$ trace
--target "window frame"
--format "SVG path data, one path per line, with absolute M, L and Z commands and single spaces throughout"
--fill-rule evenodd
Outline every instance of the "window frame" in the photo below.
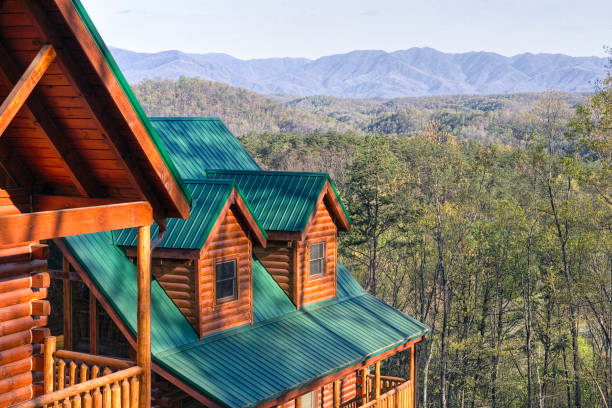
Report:
M 308 272 L 309 280 L 314 280 L 324 278 L 327 274 L 327 240 L 323 240 L 319 241 L 315 241 L 309 242 L 308 247 Z M 313 260 L 322 262 L 322 267 L 321 272 L 316 274 L 312 274 L 312 270 L 311 266 L 313 261 L 312 254 L 312 247 L 315 245 L 323 245 L 322 257 Z
M 235 301 L 239 299 L 238 274 L 238 258 L 234 257 L 229 258 L 219 258 L 214 260 L 214 287 L 213 294 L 214 306 L 229 303 Z M 227 296 L 222 298 L 218 298 L 217 293 L 217 275 L 218 277 L 217 270 L 218 264 L 229 263 L 234 263 L 234 274 L 233 278 L 231 278 L 234 282 L 234 292 L 232 296 Z M 229 279 L 224 279 L 223 281 L 231 280 Z
M 318 400 L 319 396 L 318 390 L 315 389 L 305 394 L 300 395 L 298 398 L 300 398 L 300 401 L 302 408 L 317 408 L 319 404 Z M 310 396 L 311 400 L 311 402 L 310 406 L 305 406 L 303 399 L 303 398 L 307 396 Z

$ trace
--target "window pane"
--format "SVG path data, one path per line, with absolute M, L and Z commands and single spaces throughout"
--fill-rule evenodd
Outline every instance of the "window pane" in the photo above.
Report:
M 310 275 L 318 275 L 322 273 L 321 264 L 320 260 L 312 260 L 314 261 L 310 261 Z
M 324 243 L 315 243 L 317 244 L 312 244 L 310 248 L 310 255 L 311 259 L 316 259 L 321 258 L 323 257 Z
M 216 279 L 216 299 L 235 298 L 237 293 L 236 290 L 236 263 L 235 259 L 230 261 L 227 261 L 216 263 L 215 267 Z
M 231 279 L 235 277 L 235 261 L 234 260 L 226 262 L 220 262 L 216 264 L 216 280 L 218 281 L 222 280 Z
M 235 280 L 231 279 L 230 280 L 218 281 L 216 285 L 216 297 L 217 299 L 221 299 L 229 297 L 234 297 L 234 281 Z

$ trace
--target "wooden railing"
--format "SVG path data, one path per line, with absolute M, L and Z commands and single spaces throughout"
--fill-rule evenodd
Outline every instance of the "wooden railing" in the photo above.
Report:
M 359 408 L 361 404 L 361 399 L 358 395 L 357 397 L 351 399 L 340 404 L 340 408 Z
M 140 377 L 143 372 L 142 368 L 129 361 L 63 350 L 55 350 L 55 337 L 47 337 L 44 346 L 43 379 L 44 395 L 14 406 L 13 408 L 37 408 L 41 407 L 84 408 L 137 408 L 139 404 L 140 384 Z
M 379 398 L 371 401 L 361 406 L 361 408 L 412 408 L 414 405 L 414 390 L 411 381 L 405 381 L 397 386 L 382 394 L 381 394 Z
M 398 377 L 386 376 L 380 375 L 380 393 L 383 394 L 400 385 L 406 382 L 406 379 Z M 375 374 L 369 374 L 367 379 L 368 383 L 368 392 L 373 395 L 375 384 Z

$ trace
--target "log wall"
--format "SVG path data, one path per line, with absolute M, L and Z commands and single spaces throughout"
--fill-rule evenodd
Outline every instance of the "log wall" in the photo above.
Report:
M 289 297 L 292 297 L 294 284 L 293 279 L 293 250 L 288 246 L 287 241 L 268 241 L 266 248 L 257 247 L 254 251 L 255 255 Z
M 337 262 L 336 258 L 337 250 L 337 228 L 324 202 L 322 200 L 319 205 L 314 219 L 307 229 L 306 239 L 298 243 L 297 251 L 298 267 L 297 283 L 299 296 L 299 305 L 303 306 L 332 298 L 336 296 L 336 282 Z M 326 244 L 326 270 L 324 276 L 320 277 L 311 277 L 309 273 L 309 250 L 310 244 L 324 241 Z
M 0 248 L 0 407 L 6 407 L 32 398 L 41 394 L 43 386 L 39 383 L 42 378 L 42 359 L 40 355 L 43 338 L 49 334 L 49 330 L 45 328 L 51 305 L 45 300 L 50 282 L 50 278 L 47 272 L 48 246 L 24 242 L 22 245 Z
M 247 233 L 248 229 L 239 220 L 235 215 L 235 210 L 232 206 L 228 211 L 226 215 L 216 231 L 213 231 L 201 253 L 197 270 L 198 274 L 197 280 L 199 287 L 199 331 L 200 337 L 216 332 L 253 322 L 252 305 L 252 245 Z M 238 295 L 236 300 L 217 304 L 215 298 L 215 266 L 216 262 L 224 261 L 236 259 Z
M 153 275 L 172 300 L 185 316 L 192 325 L 197 331 L 197 308 L 195 282 L 195 276 L 196 268 L 198 264 L 197 260 L 191 260 L 160 258 L 153 258 L 151 267 Z

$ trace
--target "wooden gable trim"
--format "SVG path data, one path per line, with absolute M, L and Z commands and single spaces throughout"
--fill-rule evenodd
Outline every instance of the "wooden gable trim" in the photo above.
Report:
M 13 88 L 6 98 L 0 106 L 0 137 L 24 104 L 33 90 L 49 67 L 55 58 L 56 53 L 52 45 L 47 44 L 42 47 L 18 81 L 15 82 Z
M 247 223 L 247 227 L 254 233 L 254 236 L 259 244 L 264 248 L 267 246 L 267 240 L 264 236 L 257 223 L 248 209 L 248 208 L 235 187 L 234 187 L 215 222 L 213 225 L 205 243 L 200 251 L 200 257 L 202 257 L 207 251 L 212 241 L 212 237 L 217 233 L 227 214 L 232 205 L 237 207 L 243 220 Z
M 152 210 L 149 202 L 135 202 L 89 207 L 64 209 L 12 215 L 0 217 L 0 245 L 31 241 L 36 241 L 67 236 L 148 225 L 152 224 Z
M 315 390 L 323 386 L 331 383 L 337 380 L 344 378 L 358 370 L 368 367 L 393 355 L 406 350 L 422 340 L 426 336 L 421 336 L 373 357 L 368 358 L 361 362 L 315 381 L 301 388 L 289 391 L 277 398 L 263 403 L 257 406 L 259 408 L 271 408 L 289 402 L 302 395 Z
M 70 28 L 76 39 L 123 118 L 149 162 L 160 184 L 164 186 L 170 200 L 176 210 L 176 214 L 171 212 L 170 216 L 179 216 L 185 219 L 189 216 L 190 207 L 179 186 L 167 167 L 151 138 L 118 82 L 94 40 L 70 0 L 54 0 L 65 21 Z M 43 36 L 53 44 L 61 42 L 52 25 L 41 8 L 38 0 L 21 0 Z M 70 80 L 79 89 L 91 108 L 98 106 L 95 100 L 95 93 L 87 92 L 87 85 L 74 66 L 62 47 L 55 46 L 58 50 L 59 62 Z M 153 201 L 155 193 L 147 190 L 146 179 L 135 173 L 135 184 L 145 191 L 149 200 Z M 108 132 L 108 121 L 106 121 L 105 132 L 115 146 L 120 146 L 122 141 L 117 132 Z M 135 172 L 137 165 L 136 161 L 130 158 L 129 151 L 120 151 L 120 156 L 125 160 L 129 158 L 128 163 L 131 171 Z M 101 119 L 106 117 L 103 110 L 96 108 L 93 111 L 95 118 Z M 156 220 L 166 217 L 158 217 L 156 207 Z
M 77 272 L 78 276 L 85 284 L 114 322 L 134 350 L 137 346 L 136 338 L 127 327 L 114 309 L 92 280 L 61 239 L 54 239 L 54 243 L 58 246 L 64 256 Z M 152 370 L 206 406 L 213 408 L 222 408 L 222 406 L 206 397 L 167 371 L 153 361 L 152 366 Z
M 78 191 L 83 197 L 100 195 L 99 189 L 94 180 L 87 176 L 91 173 L 87 171 L 82 159 L 74 154 L 63 133 L 55 121 L 46 109 L 40 94 L 34 89 L 32 95 L 26 102 L 25 106 L 35 118 L 35 125 L 49 142 L 52 149 Z M 8 82 L 15 85 L 19 79 L 19 71 L 16 65 L 4 47 L 0 43 L 0 73 L 3 73 Z
M 103 206 L 116 204 L 120 204 L 117 200 L 100 198 L 92 198 L 68 196 L 46 195 L 36 195 L 35 193 L 32 197 L 32 203 L 33 211 L 37 212 L 46 211 L 50 211 L 64 209 L 88 207 Z
M 338 227 L 339 230 L 346 231 L 350 231 L 350 223 L 329 181 L 326 182 L 317 200 L 306 226 L 302 232 L 301 241 L 305 240 L 307 233 L 315 219 L 320 204 L 323 200 L 327 200 L 326 207 L 333 216 L 332 218 Z
M 244 220 L 248 225 L 256 240 L 259 245 L 265 248 L 267 244 L 267 240 L 264 234 L 264 231 L 261 230 L 257 222 L 250 211 L 247 205 L 242 198 L 235 187 L 232 192 L 232 198 L 233 202 L 239 210 Z

